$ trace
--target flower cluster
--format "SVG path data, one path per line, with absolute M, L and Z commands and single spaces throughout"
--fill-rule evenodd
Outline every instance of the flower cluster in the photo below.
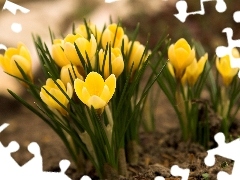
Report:
M 147 83 L 144 91 L 139 89 L 141 79 L 152 55 L 145 45 L 136 40 L 136 33 L 132 39 L 126 35 L 122 27 L 118 24 L 113 23 L 100 30 L 93 24 L 86 22 L 77 28 L 70 34 L 61 39 L 54 38 L 54 34 L 51 31 L 52 45 L 49 49 L 38 36 L 34 37 L 37 52 L 39 56 L 46 79 L 46 83 L 39 87 L 34 83 L 31 66 L 31 57 L 29 52 L 23 44 L 19 44 L 17 49 L 13 48 L 7 49 L 4 55 L 0 55 L 0 64 L 5 72 L 17 78 L 19 81 L 24 83 L 36 100 L 36 107 L 29 104 L 11 91 L 9 91 L 15 98 L 40 117 L 53 128 L 62 139 L 69 151 L 78 169 L 82 170 L 84 162 L 81 158 L 85 157 L 91 160 L 101 178 L 113 179 L 118 174 L 127 175 L 126 164 L 127 162 L 132 164 L 137 163 L 137 153 L 138 126 L 140 118 L 143 100 L 154 82 Z M 125 152 L 134 155 L 135 159 L 127 158 Z M 134 147 L 129 148 L 129 144 Z
M 230 64 L 230 60 L 228 56 L 221 58 L 216 58 L 217 77 L 214 77 L 212 63 L 207 61 L 208 59 L 208 55 L 198 43 L 195 43 L 196 48 L 191 48 L 189 44 L 185 39 L 181 38 L 176 43 L 169 46 L 168 51 L 168 60 L 167 67 L 163 73 L 163 79 L 159 78 L 158 83 L 159 85 L 167 96 L 177 114 L 181 126 L 183 139 L 196 141 L 207 147 L 209 142 L 209 131 L 211 127 L 211 121 L 209 111 L 209 109 L 212 105 L 214 112 L 222 117 L 222 121 L 216 122 L 222 125 L 220 130 L 224 131 L 226 136 L 231 123 L 225 119 L 230 119 L 231 115 L 231 111 L 234 105 L 234 99 L 240 95 L 236 91 L 240 84 L 235 80 L 235 85 L 230 86 L 238 71 L 238 68 L 231 68 Z M 210 102 L 206 103 L 202 98 L 202 91 L 208 89 L 211 97 Z M 223 86 L 218 85 L 222 83 L 213 80 L 217 78 L 219 73 L 222 77 Z M 233 49 L 233 54 L 235 57 L 239 57 L 239 53 L 237 49 Z M 201 56 L 197 62 L 196 49 Z M 210 81 L 210 85 L 208 85 L 208 81 Z M 230 91 L 235 93 L 230 94 Z M 200 110 L 202 114 L 200 115 Z

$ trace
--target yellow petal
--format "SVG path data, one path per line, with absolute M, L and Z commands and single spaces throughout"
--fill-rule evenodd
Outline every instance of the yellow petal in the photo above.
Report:
M 115 91 L 116 85 L 116 78 L 114 74 L 111 74 L 105 81 L 105 83 L 108 87 L 109 88 L 110 96 L 112 97 Z
M 61 46 L 57 44 L 54 44 L 52 47 L 52 56 L 54 60 L 58 66 L 62 67 L 70 63 L 70 62 L 67 58 Z
M 89 94 L 89 97 L 84 97 L 83 94 L 83 90 L 85 82 L 80 79 L 75 79 L 74 84 L 74 88 L 77 95 L 80 100 L 84 102 L 82 103 L 85 103 L 86 104 L 88 99 L 90 96 Z M 85 91 L 84 93 L 86 93 Z
M 73 64 L 77 66 L 82 66 L 81 62 L 79 58 L 76 50 L 74 45 L 68 42 L 67 42 L 63 45 L 64 51 L 64 52 L 68 60 Z
M 88 105 L 88 102 L 91 96 L 88 91 L 86 87 L 83 87 L 82 90 L 81 94 L 79 94 L 78 98 L 79 96 L 79 98 L 83 103 Z
M 101 75 L 96 72 L 90 72 L 87 76 L 85 80 L 85 86 L 90 94 L 91 95 L 95 95 L 99 96 L 101 93 L 103 89 L 104 85 L 104 81 Z
M 174 47 L 175 49 L 182 48 L 186 50 L 188 52 L 192 51 L 191 50 L 191 48 L 187 41 L 183 38 L 179 39 L 175 44 Z
M 116 57 L 112 63 L 112 72 L 116 77 L 116 78 L 123 72 L 124 66 L 124 62 L 122 57 L 117 57 L 117 59 Z
M 94 95 L 90 97 L 87 104 L 89 107 L 93 106 L 94 108 L 95 109 L 99 109 L 105 106 L 106 104 L 106 102 L 99 97 L 95 95 Z
M 111 99 L 112 95 L 112 93 L 111 95 L 109 89 L 107 85 L 105 85 L 102 92 L 100 96 L 101 99 L 107 103 L 109 103 L 107 102 Z

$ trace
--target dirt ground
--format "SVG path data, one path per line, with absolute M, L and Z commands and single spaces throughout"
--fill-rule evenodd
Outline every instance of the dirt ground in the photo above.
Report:
M 213 167 L 208 167 L 203 163 L 207 153 L 204 148 L 197 144 L 182 142 L 180 136 L 179 125 L 173 110 L 168 103 L 164 95 L 160 91 L 159 98 L 159 105 L 156 109 L 156 131 L 152 133 L 141 132 L 139 142 L 140 161 L 138 166 L 128 166 L 129 178 L 119 177 L 119 179 L 123 179 L 146 180 L 153 179 L 157 176 L 163 176 L 167 180 L 179 180 L 182 178 L 171 176 L 170 169 L 172 165 L 178 165 L 182 168 L 190 168 L 189 180 L 215 179 L 218 172 L 222 170 L 226 172 L 231 173 L 234 161 L 218 157 L 216 163 Z M 11 125 L 0 134 L 0 140 L 5 147 L 10 142 L 14 140 L 20 144 L 20 150 L 12 155 L 21 166 L 33 157 L 26 149 L 30 142 L 37 142 L 40 146 L 43 159 L 43 171 L 59 171 L 59 161 L 63 159 L 71 159 L 66 149 L 61 141 L 57 136 L 42 120 L 18 103 L 12 99 L 2 96 L 0 110 L 0 124 L 7 123 Z M 154 45 L 154 37 L 161 32 L 155 29 L 165 30 L 161 27 L 171 26 L 167 28 L 172 39 L 178 39 L 185 35 L 190 35 L 200 41 L 208 50 L 212 50 L 217 44 L 226 43 L 226 37 L 221 32 L 222 28 L 229 27 L 238 28 L 239 24 L 233 23 L 231 14 L 236 10 L 236 6 L 228 4 L 228 16 L 216 14 L 212 5 L 207 6 L 206 11 L 207 15 L 203 17 L 190 17 L 183 27 L 172 15 L 176 13 L 176 9 L 168 9 L 168 11 L 149 17 L 137 14 L 124 21 L 129 30 L 135 26 L 135 21 L 140 21 L 144 28 L 140 31 L 140 40 L 142 34 L 151 31 L 152 35 L 150 40 Z M 74 180 L 80 179 L 81 175 L 78 175 L 75 171 L 72 163 L 66 174 Z M 231 132 L 232 136 L 236 138 L 240 132 L 239 119 L 237 119 L 236 124 L 232 127 Z M 98 179 L 93 169 L 89 165 L 85 172 L 90 175 L 92 179 Z M 200 7 L 193 4 L 189 9 L 196 9 Z M 215 18 L 214 22 L 208 20 L 217 15 L 221 18 Z M 151 24 L 151 27 L 159 27 L 150 29 L 150 26 L 144 26 L 146 23 Z M 240 38 L 239 31 L 233 37 Z M 214 50 L 209 53 L 214 55 Z

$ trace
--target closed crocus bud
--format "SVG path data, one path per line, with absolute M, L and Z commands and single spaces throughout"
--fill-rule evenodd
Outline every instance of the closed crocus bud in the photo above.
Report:
M 124 37 L 124 33 L 123 28 L 114 23 L 112 24 L 111 24 L 103 31 L 102 38 L 102 44 L 103 48 L 105 48 L 107 44 L 111 44 L 111 47 L 115 48 L 116 47 L 120 48 L 122 44 L 122 41 Z
M 55 39 L 53 44 L 52 47 L 52 55 L 53 59 L 58 66 L 61 67 L 65 66 L 69 64 L 70 64 L 70 62 L 67 58 L 64 52 L 63 46 L 64 44 L 64 40 L 59 39 Z
M 168 50 L 168 56 L 169 60 L 173 67 L 175 72 L 175 75 L 176 79 L 181 80 L 182 77 L 187 66 L 189 66 L 193 61 L 195 57 L 195 50 L 191 48 L 187 41 L 185 39 L 181 38 L 174 44 L 170 45 L 170 46 Z
M 185 83 L 187 81 L 190 86 L 193 86 L 195 84 L 199 77 L 202 72 L 203 72 L 205 64 L 208 58 L 208 54 L 206 53 L 205 55 L 201 57 L 199 61 L 198 62 L 195 58 L 194 60 L 186 69 L 185 73 L 182 79 L 182 83 Z
M 93 69 L 95 66 L 95 56 L 97 49 L 97 43 L 95 38 L 93 34 L 91 34 L 91 36 L 90 40 L 88 40 L 85 38 L 79 38 L 75 41 L 78 47 L 78 48 L 82 55 L 86 63 L 88 62 L 88 58 L 90 62 Z
M 23 79 L 23 77 L 18 67 L 17 68 L 17 64 L 21 67 L 24 72 L 31 80 L 33 79 L 32 72 L 32 62 L 31 57 L 29 51 L 25 45 L 19 42 L 17 48 L 8 48 L 5 52 L 4 56 L 0 54 L 0 65 L 6 73 L 10 74 L 19 78 Z
M 74 42 L 77 46 L 83 58 L 86 63 L 88 62 L 87 58 L 88 58 L 90 62 L 92 67 L 96 66 L 95 65 L 95 55 L 97 48 L 97 43 L 95 38 L 91 33 L 91 36 L 90 41 L 79 34 L 74 35 L 70 34 L 65 38 L 64 51 L 64 52 L 71 63 L 77 66 L 83 66 L 75 48 Z
M 128 66 L 128 70 L 130 70 L 132 66 L 132 72 L 134 72 L 139 68 L 140 68 L 142 63 L 146 61 L 146 60 L 150 54 L 150 51 L 146 52 L 145 51 L 145 46 L 143 45 L 139 42 L 138 41 L 134 41 L 132 45 L 132 40 L 130 43 L 129 41 L 128 48 L 128 53 L 130 53 L 129 57 Z
M 124 68 L 124 63 L 123 59 L 122 54 L 119 48 L 111 48 L 111 65 L 110 65 L 112 69 L 110 70 L 112 70 L 111 74 L 114 74 L 116 77 L 117 78 L 122 72 Z M 106 52 L 102 49 L 99 52 L 99 64 L 100 68 L 104 74 L 104 78 L 106 78 L 110 75 L 109 62 L 110 64 L 109 56 L 110 58 L 110 53 L 109 49 L 105 51 L 108 51 Z M 107 53 L 105 59 L 104 58 L 105 54 L 106 53 Z M 104 67 L 102 67 L 103 65 L 104 63 Z
M 223 84 L 226 86 L 229 86 L 232 81 L 233 77 L 238 73 L 239 69 L 237 68 L 231 68 L 230 62 L 230 58 L 229 55 L 227 55 L 221 58 L 216 58 L 216 66 L 218 71 L 221 75 L 223 80 Z M 235 47 L 232 51 L 232 54 L 234 58 L 239 58 L 239 53 L 237 49 Z
M 49 106 L 49 107 L 57 110 L 63 115 L 67 115 L 67 111 L 57 102 L 59 102 L 64 106 L 67 108 L 69 101 L 68 99 L 69 98 L 71 98 L 73 93 L 73 89 L 69 82 L 67 85 L 67 89 L 61 80 L 59 79 L 58 78 L 55 85 L 55 82 L 50 78 L 48 78 L 45 85 L 41 88 L 40 95 L 41 98 L 43 102 Z M 61 91 L 61 89 L 65 92 L 67 94 L 66 95 Z M 57 100 L 58 101 L 54 100 L 54 96 Z M 60 89 L 58 86 L 58 85 L 62 88 Z M 65 96 L 67 95 L 68 97 L 68 98 Z M 51 94 L 52 96 L 48 95 Z
M 80 100 L 89 107 L 93 106 L 93 108 L 97 110 L 102 109 L 104 108 L 112 97 L 115 91 L 116 85 L 116 78 L 114 74 L 111 74 L 104 82 L 104 80 L 101 75 L 96 72 L 90 72 L 87 76 L 84 82 L 80 79 L 76 79 L 74 83 L 74 88 L 77 95 Z
M 94 35 L 95 39 L 96 38 L 98 44 L 100 41 L 101 35 L 101 31 L 99 30 L 95 24 L 89 23 L 88 22 L 87 26 L 84 24 L 79 25 L 78 29 L 77 27 L 75 31 L 76 34 L 80 34 L 81 35 L 87 39 L 89 38 L 88 36 L 87 27 L 89 29 L 89 33 Z
M 76 39 L 81 38 L 83 38 L 83 36 L 79 34 L 73 35 L 74 34 L 69 34 L 65 37 L 64 41 L 64 45 L 63 46 L 64 52 L 67 58 L 73 65 L 78 66 L 82 66 L 82 64 L 80 60 L 76 50 L 75 47 L 74 42 L 75 44 Z
M 77 78 L 78 78 L 82 80 L 83 80 L 83 78 L 80 74 L 76 66 L 69 64 L 65 66 L 64 65 L 61 69 L 60 76 L 61 81 L 63 82 L 66 87 L 68 82 L 69 83 L 72 84 L 72 79 L 73 81 Z

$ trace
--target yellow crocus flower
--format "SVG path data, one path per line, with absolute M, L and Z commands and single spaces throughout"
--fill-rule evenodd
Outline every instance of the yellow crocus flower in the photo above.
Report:
M 67 89 L 61 80 L 59 79 L 56 80 L 56 85 L 55 82 L 50 78 L 48 78 L 45 85 L 42 87 L 40 92 L 40 96 L 43 102 L 49 106 L 51 108 L 58 110 L 62 115 L 66 115 L 67 113 L 67 111 L 56 101 L 47 93 L 49 93 L 59 101 L 63 106 L 67 107 L 69 101 L 68 99 L 57 85 L 58 84 L 62 89 L 68 96 L 70 98 L 71 98 L 73 93 L 73 89 L 69 82 L 67 85 Z
M 65 66 L 64 65 L 61 69 L 60 76 L 61 81 L 63 82 L 66 87 L 68 82 L 69 83 L 72 84 L 71 82 L 71 78 L 72 76 L 73 81 L 74 80 L 77 78 L 81 79 L 82 81 L 83 79 L 83 78 L 80 74 L 76 66 L 69 64 Z M 71 75 L 70 77 L 70 73 Z
M 189 66 L 193 61 L 195 57 L 195 50 L 191 48 L 187 41 L 183 38 L 181 38 L 174 44 L 170 45 L 169 49 L 168 50 L 168 57 L 170 62 L 174 69 L 176 79 L 181 80 L 182 77 L 187 66 Z
M 115 47 L 120 48 L 122 45 L 122 41 L 124 37 L 124 32 L 123 28 L 114 23 L 112 24 L 111 24 L 103 31 L 102 36 L 102 44 L 103 48 L 107 48 L 106 47 L 107 44 L 111 44 L 111 45 L 114 49 Z
M 227 55 L 221 58 L 218 58 L 217 56 L 216 61 L 216 66 L 218 71 L 221 75 L 223 80 L 223 84 L 226 86 L 230 86 L 229 85 L 232 81 L 233 77 L 238 73 L 239 69 L 237 68 L 231 68 L 230 62 L 230 58 L 229 55 Z M 232 51 L 232 53 L 233 57 L 238 58 L 240 57 L 239 54 L 238 50 L 235 47 Z
M 193 62 L 188 66 L 187 67 L 182 79 L 182 83 L 185 83 L 187 81 L 190 86 L 193 86 L 196 82 L 198 79 L 198 78 L 203 71 L 205 64 L 208 58 L 208 54 L 206 53 L 205 55 L 201 57 L 199 61 L 196 60 L 196 57 Z
M 129 57 L 128 66 L 128 70 L 130 70 L 132 66 L 132 72 L 135 72 L 139 67 L 140 69 L 141 64 L 139 64 L 145 62 L 149 55 L 150 55 L 150 51 L 146 52 L 145 51 L 145 46 L 143 45 L 138 41 L 133 41 L 135 42 L 130 41 L 128 44 L 128 53 L 130 53 Z
M 104 80 L 101 75 L 96 72 L 90 72 L 87 76 L 84 82 L 80 79 L 76 79 L 74 82 L 74 88 L 77 95 L 80 100 L 89 107 L 93 106 L 94 109 L 100 109 L 104 108 L 112 97 L 115 91 L 116 85 L 116 78 L 114 74 L 111 74 L 104 82 Z
M 67 58 L 65 54 L 63 49 L 64 41 L 65 40 L 59 39 L 55 39 L 52 46 L 52 55 L 53 59 L 59 67 L 62 67 L 67 65 L 71 63 L 70 62 Z
M 116 77 L 117 78 L 122 72 L 124 68 L 124 63 L 122 54 L 120 49 L 118 48 L 111 48 L 111 65 L 110 65 L 112 69 L 112 73 L 111 74 L 114 74 Z M 104 78 L 107 78 L 110 74 L 109 63 L 110 63 L 109 59 L 110 55 L 110 53 L 109 49 L 106 50 L 105 51 L 102 49 L 99 52 L 99 64 L 100 68 L 104 73 Z M 107 53 L 105 59 L 104 61 L 104 59 L 105 53 Z M 103 65 L 104 63 L 104 67 L 102 67 Z M 108 52 L 104 52 L 106 51 Z
M 95 24 L 89 23 L 87 25 L 90 31 L 90 34 L 93 34 L 97 41 L 98 44 L 100 41 L 101 36 L 101 32 L 97 27 Z M 79 28 L 76 28 L 75 33 L 78 34 L 82 35 L 84 38 L 88 39 L 88 34 L 87 29 L 85 24 L 82 24 L 77 27 Z
M 77 46 L 86 63 L 87 63 L 87 56 L 93 68 L 95 65 L 95 54 L 97 50 L 97 43 L 95 38 L 93 34 L 91 34 L 91 36 L 90 40 L 89 40 L 85 38 L 82 35 L 78 34 L 74 35 L 72 34 L 68 34 L 64 40 L 65 42 L 63 47 L 65 55 L 72 64 L 78 66 L 82 66 L 81 60 L 80 59 L 75 48 L 74 44 L 75 42 Z
M 23 77 L 21 73 L 16 64 L 17 63 L 22 69 L 25 73 L 31 80 L 33 79 L 32 70 L 32 61 L 29 50 L 27 48 L 23 43 L 18 43 L 18 44 L 17 48 L 8 48 L 2 56 L 0 53 L 0 65 L 6 73 L 10 74 L 19 78 L 23 79 Z

